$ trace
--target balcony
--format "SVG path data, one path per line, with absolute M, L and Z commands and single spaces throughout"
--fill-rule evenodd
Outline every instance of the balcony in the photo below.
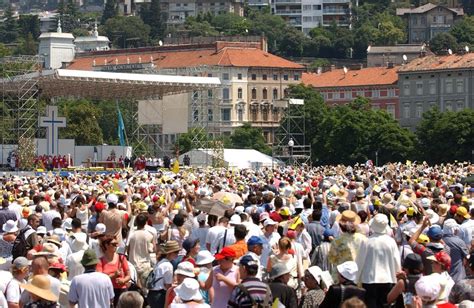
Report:
M 351 10 L 347 9 L 331 8 L 325 9 L 327 8 L 323 9 L 323 14 L 326 15 L 347 15 L 351 12 L 349 11 Z
M 338 3 L 336 4 L 342 3 L 340 4 L 345 3 L 350 4 L 351 1 L 349 0 L 323 0 L 323 5 L 326 4 L 334 4 Z
M 280 15 L 300 15 L 302 12 L 302 10 L 277 10 L 276 9 L 275 14 Z
M 301 0 L 274 0 L 274 3 L 283 4 L 293 4 L 295 3 L 300 4 L 301 2 Z

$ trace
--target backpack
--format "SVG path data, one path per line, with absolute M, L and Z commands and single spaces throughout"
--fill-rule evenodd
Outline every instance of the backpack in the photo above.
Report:
M 158 281 L 160 281 L 163 277 L 158 278 L 154 277 L 156 276 L 154 270 L 152 269 L 150 273 L 148 275 L 146 279 L 146 288 L 149 290 L 153 289 Z
M 26 257 L 28 252 L 28 248 L 29 244 L 27 242 L 27 238 L 36 231 L 30 227 L 26 227 L 20 231 L 13 244 L 12 253 L 13 260 L 14 260 L 18 257 L 23 256 L 21 257 Z

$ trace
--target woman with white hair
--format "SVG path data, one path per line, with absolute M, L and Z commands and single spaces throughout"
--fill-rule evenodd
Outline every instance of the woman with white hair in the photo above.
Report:
M 444 222 L 443 229 L 443 240 L 448 247 L 450 248 L 449 252 L 451 259 L 451 267 L 449 273 L 449 275 L 453 278 L 454 282 L 458 282 L 466 277 L 466 274 L 464 266 L 464 261 L 470 253 L 467 246 L 465 243 L 458 235 L 460 229 L 458 223 L 453 219 L 448 219 Z

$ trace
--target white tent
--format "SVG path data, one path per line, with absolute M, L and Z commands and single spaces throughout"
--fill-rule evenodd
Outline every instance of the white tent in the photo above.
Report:
M 257 169 L 263 167 L 270 167 L 284 164 L 281 161 L 270 156 L 253 149 L 224 149 L 224 165 L 227 167 L 233 167 L 243 169 L 248 168 Z M 211 166 L 213 161 L 217 156 L 214 149 L 195 149 L 179 156 L 180 165 L 182 165 L 184 156 L 187 155 L 190 157 L 190 164 L 193 166 Z

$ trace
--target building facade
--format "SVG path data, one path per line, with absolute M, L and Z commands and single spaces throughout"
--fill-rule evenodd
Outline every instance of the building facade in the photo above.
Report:
M 247 122 L 256 127 L 260 127 L 268 144 L 273 144 L 275 130 L 279 124 L 284 111 L 273 103 L 284 98 L 290 85 L 300 83 L 305 67 L 266 52 L 266 45 L 264 41 L 258 42 L 221 42 L 209 44 L 202 44 L 175 46 L 166 46 L 146 49 L 126 50 L 113 50 L 106 52 L 98 52 L 80 55 L 69 65 L 68 69 L 135 72 L 146 70 L 159 74 L 188 75 L 220 78 L 223 88 L 206 91 L 197 91 L 187 94 L 189 128 L 197 125 L 201 127 L 205 123 L 206 130 L 211 136 L 229 135 L 238 127 Z M 171 133 L 165 136 L 158 131 L 154 131 L 153 138 L 157 138 L 156 143 L 162 147 L 171 146 L 177 138 L 177 134 Z
M 320 26 L 329 26 L 335 22 L 338 26 L 344 26 L 348 27 L 350 25 L 351 7 L 351 0 L 274 0 L 272 4 L 272 13 L 280 16 L 288 22 L 291 25 L 302 31 L 307 35 L 311 29 Z
M 383 67 L 389 65 L 390 63 L 396 66 L 401 65 L 407 63 L 416 58 L 426 55 L 432 55 L 432 52 L 423 44 L 399 44 L 401 45 L 387 46 L 369 46 L 367 53 L 367 67 Z M 404 56 L 407 56 L 405 61 Z
M 312 73 L 303 73 L 303 83 L 310 86 L 317 91 L 323 96 L 325 102 L 331 106 L 348 104 L 358 97 L 368 98 L 373 109 L 383 109 L 395 119 L 399 119 L 399 97 L 397 68 L 374 67 L 372 68 L 363 68 L 356 70 L 347 70 L 347 74 L 343 69 L 334 69 L 330 71 L 318 74 Z
M 401 8 L 397 9 L 396 14 L 401 17 L 406 21 L 407 25 L 408 43 L 413 44 L 428 42 L 435 36 L 440 33 L 448 32 L 457 21 L 461 19 L 464 14 L 463 8 L 450 8 L 445 6 L 429 3 L 416 8 Z
M 462 55 L 430 56 L 417 59 L 400 68 L 399 72 L 400 104 L 400 125 L 414 130 L 420 121 L 424 112 L 435 107 L 442 111 L 458 111 L 468 108 L 474 108 L 474 77 L 473 73 L 474 63 L 474 54 L 470 53 Z

